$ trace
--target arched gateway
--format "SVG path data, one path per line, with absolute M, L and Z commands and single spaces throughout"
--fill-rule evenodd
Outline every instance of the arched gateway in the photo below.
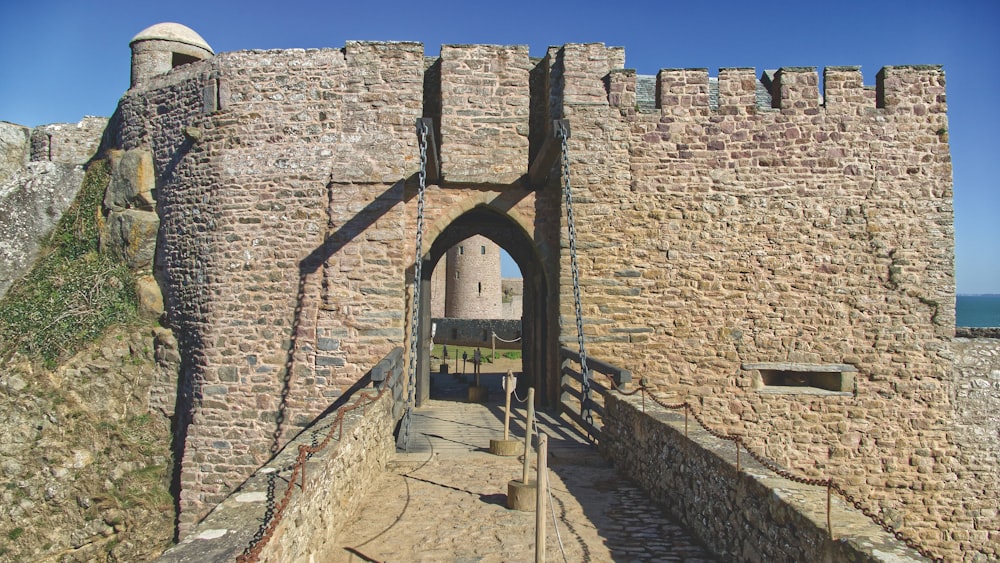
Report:
M 431 274 L 439 260 L 444 257 L 449 248 L 473 235 L 483 235 L 505 249 L 515 261 L 522 272 L 524 287 L 524 301 L 522 323 L 523 382 L 537 389 L 542 402 L 549 403 L 554 395 L 555 382 L 550 380 L 555 372 L 558 341 L 557 331 L 550 328 L 554 313 L 548 305 L 552 299 L 549 290 L 550 285 L 539 247 L 522 225 L 499 209 L 486 204 L 481 204 L 463 213 L 444 228 L 434 239 L 424 259 L 422 270 L 422 282 L 419 331 L 418 337 L 421 343 L 426 342 L 430 333 L 430 296 Z M 426 346 L 420 344 L 416 400 L 418 406 L 429 397 L 429 360 Z

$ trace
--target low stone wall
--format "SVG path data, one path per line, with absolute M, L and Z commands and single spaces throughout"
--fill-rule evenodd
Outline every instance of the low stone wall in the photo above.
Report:
M 1000 558 L 1000 513 L 997 509 L 998 504 L 996 484 L 1000 482 L 1000 338 L 979 336 L 971 338 L 955 338 L 951 344 L 951 352 L 954 356 L 953 380 L 951 394 L 955 419 L 954 440 L 959 447 L 960 455 L 959 462 L 966 470 L 963 476 L 964 496 L 961 509 L 973 518 L 974 528 L 971 533 L 989 560 Z M 980 335 L 992 330 L 1000 337 L 1000 329 L 981 329 L 971 334 Z
M 924 561 L 917 552 L 905 546 L 835 495 L 832 504 L 832 526 L 835 539 L 831 540 L 826 525 L 826 489 L 797 483 L 779 477 L 743 452 L 740 471 L 736 468 L 736 449 L 733 443 L 715 438 L 690 419 L 686 438 L 683 412 L 667 411 L 647 398 L 644 413 L 640 395 L 627 397 L 612 392 L 605 397 L 607 414 L 600 447 L 603 453 L 613 461 L 618 470 L 638 482 L 650 495 L 697 535 L 723 561 Z
M 495 331 L 497 335 L 496 345 L 497 349 L 520 349 L 522 330 L 521 319 L 476 319 L 436 318 L 431 321 L 436 325 L 434 343 L 464 346 L 477 346 L 489 348 L 492 344 L 491 332 Z M 503 342 L 507 341 L 518 340 L 515 342 Z
M 1000 327 L 956 327 L 956 337 L 963 338 L 977 338 L 1000 339 Z
M 323 416 L 289 443 L 280 454 L 259 470 L 200 522 L 186 538 L 163 555 L 158 561 L 171 563 L 190 562 L 230 562 L 243 553 L 254 538 L 272 505 L 281 502 L 300 445 L 309 446 L 322 441 L 330 431 L 335 436 L 326 448 L 312 457 L 305 465 L 304 488 L 302 478 L 298 477 L 287 508 L 258 560 L 266 562 L 325 560 L 337 545 L 337 533 L 356 510 L 374 479 L 384 468 L 394 450 L 392 406 L 392 392 L 386 392 L 375 401 L 344 414 L 342 436 L 338 428 L 336 411 Z M 364 392 L 373 396 L 377 391 L 370 389 Z M 358 395 L 354 400 L 365 400 Z

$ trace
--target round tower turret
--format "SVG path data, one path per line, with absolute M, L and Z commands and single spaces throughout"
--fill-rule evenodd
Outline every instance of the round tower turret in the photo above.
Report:
M 451 318 L 482 319 L 498 319 L 503 317 L 502 308 L 501 267 L 499 246 L 486 237 L 476 235 L 461 242 L 450 249 L 447 255 L 447 284 L 445 308 L 445 316 Z
M 135 87 L 151 77 L 164 74 L 179 66 L 213 57 L 215 52 L 200 35 L 184 25 L 166 22 L 156 24 L 145 29 L 135 36 L 130 42 L 132 54 L 131 65 L 131 78 L 130 89 Z

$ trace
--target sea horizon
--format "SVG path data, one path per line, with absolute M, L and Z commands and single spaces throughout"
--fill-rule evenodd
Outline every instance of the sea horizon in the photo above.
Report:
M 981 294 L 956 294 L 956 327 L 1000 327 L 1000 293 L 985 293 Z

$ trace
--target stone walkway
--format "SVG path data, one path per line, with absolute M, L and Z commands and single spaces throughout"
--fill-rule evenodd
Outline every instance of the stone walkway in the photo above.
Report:
M 400 453 L 365 500 L 357 517 L 345 527 L 339 537 L 351 540 L 330 558 L 336 562 L 385 561 L 505 562 L 534 561 L 535 514 L 506 509 L 507 481 L 521 478 L 522 462 L 516 457 L 501 458 L 487 453 L 490 438 L 502 438 L 502 393 L 499 388 L 499 374 L 491 374 L 481 381 L 491 387 L 490 404 L 471 404 L 457 400 L 464 387 L 451 376 L 434 375 L 432 397 L 442 397 L 417 410 L 412 429 L 414 439 L 410 453 Z M 643 491 L 616 473 L 584 440 L 544 413 L 539 426 L 550 435 L 550 487 L 556 524 L 554 528 L 551 512 L 547 519 L 547 561 L 713 561 L 706 551 L 665 513 L 649 503 Z M 523 405 L 519 405 L 514 435 L 523 436 Z

